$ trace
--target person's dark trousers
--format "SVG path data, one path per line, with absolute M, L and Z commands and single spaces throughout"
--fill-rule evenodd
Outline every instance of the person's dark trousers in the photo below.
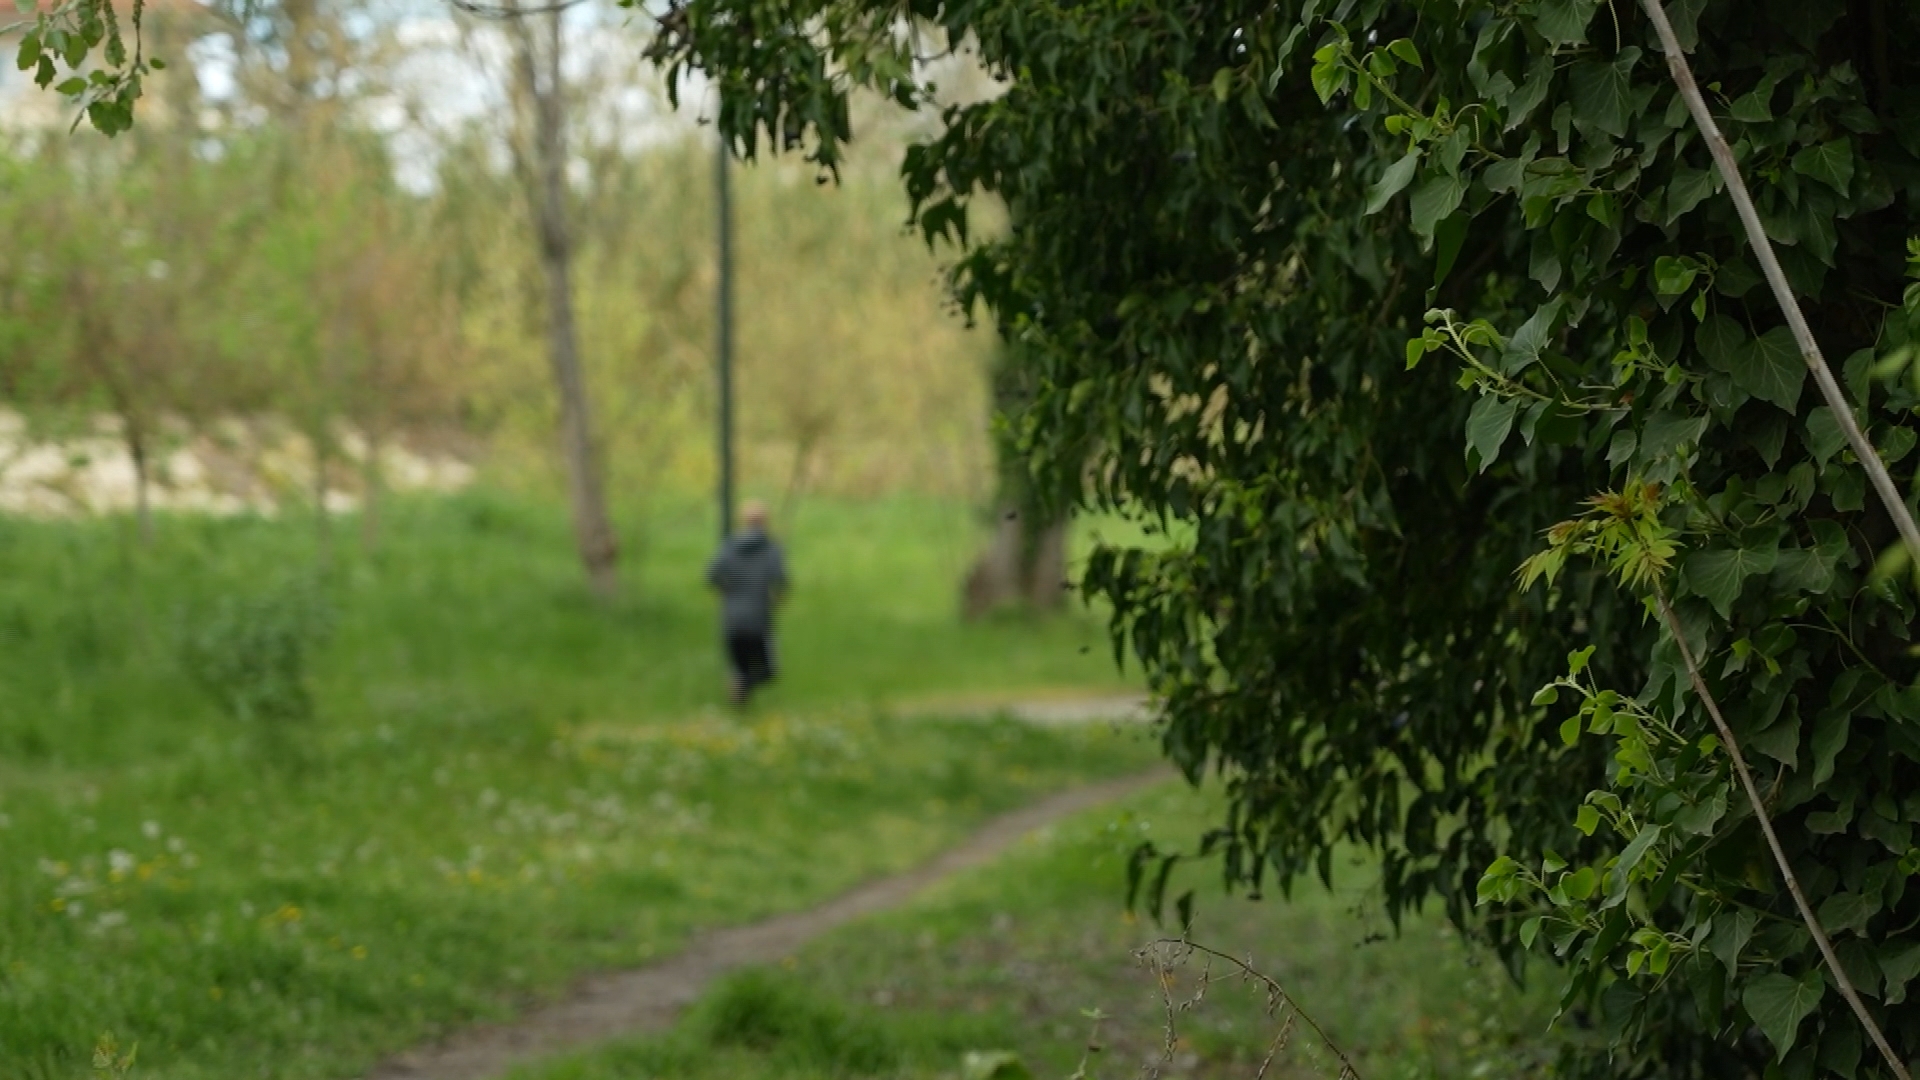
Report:
M 754 689 L 773 679 L 775 672 L 771 642 L 768 634 L 748 632 L 730 632 L 726 639 L 727 654 L 734 675 L 733 694 L 735 705 L 744 704 Z

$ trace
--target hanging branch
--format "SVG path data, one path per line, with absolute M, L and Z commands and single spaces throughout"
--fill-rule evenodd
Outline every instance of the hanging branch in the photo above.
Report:
M 1806 363 L 1851 448 L 1869 476 L 1882 503 L 1900 531 L 1912 566 L 1920 570 L 1920 529 L 1897 490 L 1885 464 L 1859 426 L 1814 337 L 1769 240 L 1728 143 L 1710 113 L 1660 0 L 1641 0 L 1657 31 L 1673 78 L 1711 152 L 1752 245 Z
M 1802 919 L 1812 935 L 1839 990 L 1898 1079 L 1911 1080 L 1911 1076 L 1860 999 L 1837 955 L 1830 939 L 1804 895 L 1769 816 L 1760 793 L 1733 732 L 1720 711 L 1663 588 L 1656 588 L 1657 607 L 1678 649 L 1694 692 L 1705 706 L 1722 741 L 1768 845 Z

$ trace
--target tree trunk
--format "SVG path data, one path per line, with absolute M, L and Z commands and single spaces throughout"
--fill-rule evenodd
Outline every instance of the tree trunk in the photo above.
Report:
M 151 468 L 146 437 L 138 425 L 124 417 L 122 421 L 128 449 L 134 470 L 135 492 L 135 513 L 138 538 L 142 547 L 152 547 L 153 529 L 150 492 L 151 484 Z
M 1023 581 L 1027 603 L 1037 611 L 1056 612 L 1062 608 L 1068 591 L 1066 542 L 1068 524 L 1064 521 L 1041 522 L 1028 533 Z
M 511 21 L 515 24 L 516 65 L 523 92 L 532 110 L 533 160 L 522 169 L 534 215 L 546 287 L 549 358 L 560 406 L 560 441 L 568 475 L 570 503 L 578 553 L 595 591 L 605 597 L 617 590 L 617 541 L 606 505 L 604 483 L 592 430 L 589 399 L 578 351 L 570 267 L 572 248 L 566 217 L 564 118 L 561 73 L 561 28 L 558 14 L 540 16 L 550 38 L 544 57 L 539 56 L 526 15 Z
M 378 547 L 381 507 L 384 491 L 384 475 L 381 458 L 384 443 L 375 429 L 370 429 L 364 436 L 364 458 L 362 464 L 362 491 L 360 540 L 363 552 L 371 553 Z
M 309 434 L 313 458 L 313 496 L 316 526 L 317 562 L 323 569 L 329 566 L 332 560 L 332 540 L 331 517 L 327 503 L 329 458 L 327 440 L 323 429 Z

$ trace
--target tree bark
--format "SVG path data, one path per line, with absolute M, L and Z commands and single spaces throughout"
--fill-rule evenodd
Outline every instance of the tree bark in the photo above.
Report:
M 559 14 L 511 18 L 517 80 L 531 113 L 532 160 L 519 162 L 534 220 L 545 281 L 549 359 L 560 407 L 559 441 L 567 470 L 571 511 L 578 552 L 593 588 L 604 597 L 617 591 L 618 545 L 606 504 L 603 476 L 592 431 L 589 397 L 579 356 L 571 275 L 572 245 L 566 214 L 564 114 Z M 537 18 L 549 37 L 544 51 L 537 46 L 530 23 Z
M 1002 608 L 1022 607 L 1041 612 L 1056 612 L 1063 606 L 1065 593 L 1067 522 L 1041 520 L 1011 505 L 1001 508 L 993 536 L 968 573 L 963 586 L 962 615 L 972 621 Z
M 153 528 L 150 493 L 151 481 L 147 441 L 137 424 L 129 417 L 123 417 L 126 440 L 135 475 L 135 512 L 138 538 L 143 547 L 151 547 L 153 540 Z

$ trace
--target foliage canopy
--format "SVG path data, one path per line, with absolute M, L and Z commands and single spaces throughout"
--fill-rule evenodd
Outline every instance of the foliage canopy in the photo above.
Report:
M 1748 756 L 1765 760 L 1768 808 L 1852 978 L 1903 1056 L 1919 1056 L 1920 899 L 1906 885 L 1920 865 L 1920 705 L 1911 640 L 1915 601 L 1831 411 L 1804 389 L 1806 372 L 1640 9 L 1623 0 L 1033 3 L 1026 0 L 684 0 L 664 16 L 656 56 L 717 78 L 725 130 L 750 155 L 763 137 L 833 165 L 847 136 L 845 96 L 862 84 L 913 106 L 936 100 L 915 73 L 922 28 L 969 48 L 1007 87 L 996 99 L 944 108 L 940 129 L 902 168 L 923 231 L 961 244 L 953 286 L 1012 340 L 1038 391 L 1021 422 L 1031 467 L 1070 488 L 1095 463 L 1081 499 L 1192 527 L 1170 550 L 1104 549 L 1082 583 L 1114 604 L 1116 648 L 1132 652 L 1167 701 L 1166 751 L 1193 776 L 1217 761 L 1233 792 L 1232 814 L 1206 842 L 1248 886 L 1325 870 L 1340 841 L 1377 849 L 1394 911 L 1435 896 L 1505 951 L 1551 950 L 1571 971 L 1566 1004 L 1593 1018 L 1612 1053 L 1569 1056 L 1575 1068 L 1619 1075 L 1885 1075 L 1796 916 L 1655 605 L 1665 594 Z M 1857 418 L 1896 469 L 1910 470 L 1918 397 L 1906 363 L 1920 305 L 1902 245 L 1920 229 L 1920 62 L 1894 45 L 1920 36 L 1920 10 L 1879 0 L 1678 1 L 1670 11 L 1822 346 L 1842 358 Z M 1005 201 L 1012 228 L 985 242 L 968 234 L 969 210 L 985 197 Z

